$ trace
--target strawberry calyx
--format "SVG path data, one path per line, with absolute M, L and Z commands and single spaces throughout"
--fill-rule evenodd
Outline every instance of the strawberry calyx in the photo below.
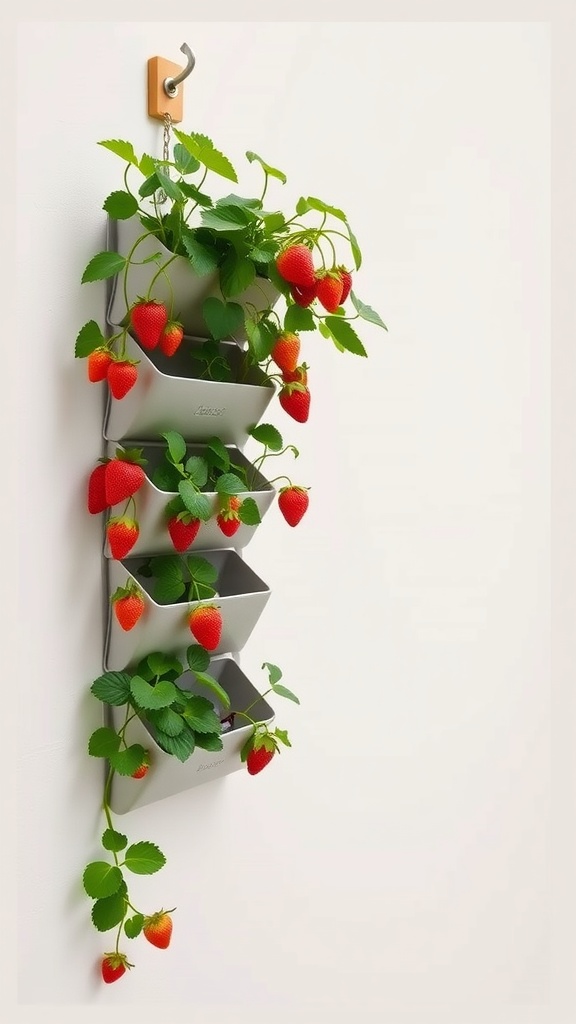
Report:
M 134 448 L 126 449 L 118 447 L 116 449 L 115 456 L 118 460 L 142 466 L 147 466 L 148 460 L 143 455 L 143 449 L 139 448 Z
M 130 963 L 127 958 L 127 955 L 118 951 L 114 951 L 112 952 L 104 953 L 102 959 L 106 962 L 108 966 L 114 970 L 117 970 L 120 966 L 129 969 L 134 968 L 134 964 Z
M 110 598 L 110 602 L 114 603 L 124 598 L 131 597 L 137 597 L 144 598 L 144 594 L 142 590 L 135 580 L 127 580 L 125 586 L 118 586 Z

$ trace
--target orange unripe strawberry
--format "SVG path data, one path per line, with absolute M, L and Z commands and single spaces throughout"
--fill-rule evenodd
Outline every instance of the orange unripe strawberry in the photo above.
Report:
M 311 250 L 303 244 L 298 243 L 289 246 L 276 257 L 276 267 L 282 278 L 291 284 L 309 288 L 315 285 L 315 270 Z
M 330 313 L 334 313 L 340 307 L 343 291 L 343 283 L 338 273 L 336 271 L 333 275 L 330 273 L 318 278 L 317 283 L 317 298 L 325 309 Z
M 160 949 L 165 949 L 169 946 L 173 927 L 173 923 L 169 913 L 163 910 L 144 918 L 143 934 L 150 943 Z
M 297 365 L 300 352 L 300 340 L 296 334 L 284 330 L 279 336 L 274 345 L 271 352 L 271 357 L 282 372 L 293 372 Z

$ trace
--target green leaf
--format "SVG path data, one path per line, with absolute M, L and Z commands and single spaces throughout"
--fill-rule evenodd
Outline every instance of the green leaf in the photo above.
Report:
M 106 341 L 96 321 L 92 320 L 83 325 L 78 334 L 75 345 L 75 357 L 80 358 L 84 358 L 88 356 L 96 349 L 105 345 Z
M 362 262 L 362 254 L 356 237 L 349 224 L 346 224 L 355 265 L 356 270 L 360 269 Z
M 125 900 L 124 895 L 117 893 L 106 898 L 97 900 L 93 905 L 91 915 L 92 921 L 97 930 L 103 932 L 111 929 L 118 925 L 123 920 L 125 912 Z
M 131 691 L 133 699 L 137 706 L 143 709 L 157 709 L 166 708 L 174 702 L 177 696 L 177 692 L 174 686 L 170 681 L 162 680 L 153 686 L 145 680 L 138 676 L 134 676 L 131 681 Z
M 164 855 L 156 845 L 147 841 L 143 841 L 131 845 L 127 850 L 125 856 L 125 865 L 131 872 L 142 875 L 148 875 L 153 874 L 160 870 L 166 863 L 166 859 Z
M 124 924 L 124 930 L 127 937 L 134 940 L 142 931 L 144 924 L 144 916 L 141 914 L 137 914 L 132 917 L 127 919 Z
M 176 603 L 185 590 L 182 572 L 182 565 L 178 556 L 161 556 L 151 559 L 151 570 L 156 579 L 153 592 L 155 600 L 161 604 L 169 604 Z
M 282 230 L 286 223 L 284 215 L 280 212 L 273 212 L 265 215 L 263 219 L 266 232 L 269 234 Z
M 223 750 L 223 743 L 219 734 L 215 733 L 198 733 L 196 736 L 196 746 L 203 749 L 214 752 Z
M 251 162 L 257 161 L 262 167 L 266 174 L 279 180 L 284 184 L 286 183 L 287 179 L 286 175 L 281 171 L 269 165 L 253 151 L 247 151 L 246 154 L 247 159 Z
M 282 450 L 284 442 L 282 436 L 278 430 L 273 424 L 261 423 L 250 428 L 250 436 L 267 447 L 274 452 L 278 452 Z
M 144 177 L 148 177 L 154 172 L 156 165 L 155 160 L 148 154 L 144 153 L 140 159 L 138 166 L 140 171 Z
M 179 186 L 182 192 L 187 199 L 191 199 L 200 206 L 210 207 L 213 205 L 211 197 L 205 193 L 203 193 L 192 183 L 180 181 Z
M 292 701 L 297 704 L 300 704 L 300 700 L 293 692 L 286 688 L 283 684 L 277 683 L 271 683 L 271 688 L 275 694 L 283 697 Z
M 174 162 L 177 170 L 184 175 L 193 173 L 199 169 L 200 163 L 197 158 L 192 155 L 181 143 L 175 143 L 173 151 Z
M 361 318 L 387 330 L 386 326 L 377 312 L 368 305 L 364 303 L 355 295 L 354 291 L 351 290 L 350 297 L 355 308 Z
M 169 454 L 172 463 L 177 464 L 182 463 L 185 457 L 187 448 L 185 440 L 179 432 L 169 430 L 162 433 L 162 437 L 166 440 Z
M 240 257 L 232 248 L 224 260 L 220 268 L 220 283 L 222 292 L 225 297 L 230 297 L 244 292 L 253 282 L 256 276 L 256 271 L 253 262 L 249 259 Z
M 215 206 L 224 206 L 235 205 L 252 211 L 256 210 L 260 211 L 262 207 L 262 203 L 259 199 L 243 197 L 233 193 L 231 193 L 226 196 L 219 198 L 216 202 Z
M 298 216 L 302 216 L 308 212 L 311 208 L 307 201 L 304 197 L 300 197 L 297 202 L 296 207 L 296 212 Z
M 255 732 L 253 731 L 245 742 L 241 750 L 240 754 L 241 762 L 244 763 L 254 746 L 255 738 Z
M 238 511 L 238 515 L 242 523 L 249 526 L 253 526 L 258 525 L 261 521 L 261 517 L 259 509 L 254 499 L 249 497 L 243 500 Z
M 171 655 L 161 652 L 152 652 L 147 657 L 147 663 L 154 676 L 164 675 L 169 671 L 175 671 L 180 675 L 183 670 L 182 664 L 178 659 Z M 142 674 L 138 670 L 136 674 Z
M 156 174 L 160 185 L 164 192 L 168 197 L 176 202 L 184 202 L 185 198 L 183 193 L 178 184 L 171 179 L 168 175 L 159 169 L 157 169 Z
M 126 264 L 126 258 L 119 253 L 106 251 L 95 255 L 90 261 L 83 272 L 81 283 L 93 282 L 106 279 L 114 276 L 122 271 Z
M 193 483 L 189 480 L 184 480 L 179 483 L 178 490 L 188 512 L 195 518 L 206 521 L 212 516 L 212 508 L 210 502 L 207 497 L 199 492 Z
M 156 733 L 156 742 L 165 752 L 175 757 L 180 761 L 184 763 L 194 751 L 195 747 L 195 733 L 187 726 L 177 736 L 173 737 L 158 730 Z
M 155 171 L 149 175 L 139 188 L 139 194 L 142 198 L 146 198 L 154 194 L 160 187 L 160 183 L 157 172 Z
M 341 318 L 333 316 L 327 316 L 324 321 L 333 338 L 345 349 L 356 355 L 366 357 L 367 353 L 360 339 L 348 321 L 342 320 Z
M 221 703 L 226 710 L 230 708 L 230 699 L 228 694 L 217 680 L 211 675 L 203 671 L 196 671 L 196 676 L 198 681 L 209 689 Z
M 346 214 L 341 210 L 324 202 L 323 200 L 315 197 L 308 196 L 305 200 L 308 206 L 308 208 L 322 213 L 327 213 L 331 215 L 345 223 L 347 223 Z
M 194 673 L 203 672 L 207 669 L 210 662 L 210 654 L 205 648 L 198 644 L 193 644 L 188 647 L 186 654 L 189 667 Z
M 110 151 L 128 163 L 133 165 L 139 168 L 139 163 L 136 157 L 133 146 L 130 142 L 119 140 L 107 140 L 98 142 L 97 144 Z
M 142 745 L 138 744 L 133 744 L 126 749 L 110 756 L 109 761 L 111 766 L 119 775 L 130 776 L 140 767 L 146 756 L 146 751 Z
M 91 756 L 106 758 L 119 750 L 121 742 L 120 737 L 116 731 L 107 727 L 102 727 L 94 731 L 89 739 L 88 752 Z
M 219 259 L 218 252 L 214 246 L 207 246 L 198 241 L 194 234 L 188 230 L 182 231 L 182 241 L 192 267 L 197 274 L 201 276 L 214 272 L 217 268 Z
M 207 446 L 216 457 L 219 468 L 225 471 L 229 470 L 230 460 L 230 453 L 219 437 L 212 437 L 206 442 Z
M 121 190 L 112 192 L 107 198 L 103 204 L 103 208 L 113 219 L 120 220 L 128 219 L 136 214 L 138 207 L 138 203 L 134 196 L 125 191 Z
M 235 473 L 226 473 L 219 477 L 216 483 L 216 492 L 221 495 L 235 495 L 246 492 L 246 484 Z
M 234 205 L 218 206 L 202 210 L 201 217 L 201 221 L 203 226 L 214 231 L 234 232 L 246 229 L 247 227 L 254 219 L 246 209 L 246 208 Z
M 130 698 L 130 676 L 124 672 L 106 672 L 95 680 L 92 684 L 91 689 L 91 693 L 98 699 L 113 706 L 121 706 L 127 703 Z
M 107 862 L 101 861 L 96 861 L 87 865 L 83 874 L 83 883 L 86 893 L 91 897 L 97 899 L 103 898 L 111 896 L 117 892 L 123 879 L 122 873 L 118 867 Z
M 318 324 L 320 333 L 325 339 L 329 340 L 333 340 L 332 335 L 330 331 L 326 326 L 322 320 Z
M 232 302 L 225 303 L 215 297 L 208 297 L 202 305 L 202 314 L 212 337 L 217 341 L 230 337 L 241 325 L 244 319 L 244 313 L 242 308 L 239 304 Z
M 189 727 L 196 732 L 207 733 L 211 733 L 220 732 L 221 728 L 220 720 L 216 714 L 212 703 L 204 697 L 196 695 L 191 695 L 185 706 L 182 715 Z
M 238 181 L 237 174 L 228 158 L 216 149 L 212 141 L 204 135 L 199 133 L 188 134 L 173 128 L 175 136 L 190 154 L 200 161 L 204 166 L 225 178 L 234 182 Z
M 208 477 L 208 467 L 205 459 L 199 456 L 191 456 L 187 461 L 185 465 L 185 470 L 188 475 L 197 488 L 201 488 L 206 484 Z
M 291 747 L 291 743 L 289 739 L 287 731 L 277 728 L 274 731 L 274 735 L 286 746 Z
M 183 729 L 185 724 L 181 716 L 170 708 L 166 707 L 159 711 L 151 711 L 148 716 L 154 727 L 169 736 L 173 737 L 178 735 Z
M 312 331 L 316 330 L 316 324 L 313 314 L 309 308 L 301 307 L 295 303 L 288 306 L 284 319 L 284 329 L 291 332 L 308 331 Z
M 179 472 L 174 466 L 164 463 L 154 469 L 152 476 L 152 483 L 160 490 L 170 493 L 177 491 L 180 482 L 182 478 Z
M 128 841 L 125 835 L 110 828 L 107 828 L 104 832 L 101 839 L 102 845 L 107 851 L 118 852 L 125 848 Z
M 200 583 L 211 585 L 216 582 L 218 575 L 218 571 L 214 565 L 201 556 L 190 555 L 186 558 L 186 562 L 191 578 Z
M 261 667 L 268 670 L 269 678 L 269 682 L 272 687 L 276 683 L 281 679 L 283 674 L 280 668 L 274 664 L 265 662 Z

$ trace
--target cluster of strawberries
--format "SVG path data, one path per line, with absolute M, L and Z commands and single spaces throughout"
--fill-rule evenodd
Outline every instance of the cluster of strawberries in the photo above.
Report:
M 142 932 L 149 943 L 158 948 L 165 949 L 169 946 L 172 934 L 173 926 L 171 915 L 172 911 L 161 910 L 144 918 Z M 110 984 L 122 977 L 134 965 L 128 962 L 126 955 L 116 951 L 103 954 L 101 962 L 101 975 L 104 982 Z
M 152 350 L 159 347 L 165 356 L 171 357 L 178 349 L 184 336 L 183 325 L 168 318 L 168 313 L 164 304 L 151 300 L 142 299 L 131 307 L 129 314 L 130 325 L 144 349 Z M 108 347 L 98 347 L 88 357 L 88 380 L 93 383 L 107 380 L 110 391 L 114 398 L 122 400 L 136 383 L 138 376 L 137 361 L 118 356 Z
M 331 269 L 319 269 L 314 266 L 312 252 L 304 243 L 297 243 L 289 246 L 280 253 L 276 260 L 276 267 L 283 279 L 291 285 L 291 294 L 295 303 L 302 307 L 308 307 L 317 299 L 326 311 L 332 314 L 347 300 L 352 287 L 352 275 L 344 266 L 336 266 Z

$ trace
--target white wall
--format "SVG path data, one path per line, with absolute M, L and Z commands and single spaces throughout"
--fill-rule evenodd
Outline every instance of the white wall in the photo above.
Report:
M 20 363 L 24 407 L 18 442 L 35 456 L 33 498 L 22 503 L 21 578 L 35 581 L 35 637 L 45 670 L 31 678 L 21 711 L 28 741 L 19 766 L 19 855 L 20 1003 L 91 1006 L 184 1004 L 198 1024 L 302 1020 L 308 1024 L 392 1020 L 412 1012 L 419 1021 L 534 1020 L 548 999 L 550 735 L 549 614 L 549 294 L 550 254 L 549 39 L 544 24 L 86 23 L 22 25 L 20 43 L 18 171 L 19 305 L 24 313 L 35 299 Z M 294 533 L 272 512 L 246 554 L 274 592 L 241 660 L 256 679 L 262 660 L 278 662 L 303 705 L 276 707 L 294 746 L 256 779 L 241 773 L 135 812 L 121 821 L 130 837 L 156 840 L 169 857 L 165 870 L 134 887 L 148 905 L 177 905 L 172 946 L 163 954 L 139 940 L 130 949 L 137 967 L 113 987 L 100 984 L 96 964 L 111 941 L 93 930 L 79 880 L 85 862 L 98 853 L 100 765 L 89 762 L 84 746 L 100 715 L 88 687 L 101 668 L 100 526 L 84 512 L 85 480 L 100 451 L 101 391 L 85 381 L 85 365 L 73 359 L 74 338 L 86 319 L 103 320 L 104 287 L 79 284 L 85 263 L 103 244 L 102 199 L 119 184 L 118 163 L 96 141 L 127 137 L 140 150 L 160 153 L 161 127 L 146 117 L 145 61 L 156 53 L 177 61 L 183 40 L 196 50 L 197 68 L 185 88 L 185 129 L 204 131 L 239 165 L 250 148 L 289 174 L 283 195 L 318 194 L 347 210 L 365 253 L 356 291 L 382 313 L 390 332 L 363 329 L 369 361 L 338 353 L 319 337 L 305 339 L 314 399 L 308 427 L 291 424 L 280 410 L 269 417 L 301 448 L 298 478 L 312 485 L 310 513 Z M 30 543 L 27 522 L 42 507 L 41 537 Z

